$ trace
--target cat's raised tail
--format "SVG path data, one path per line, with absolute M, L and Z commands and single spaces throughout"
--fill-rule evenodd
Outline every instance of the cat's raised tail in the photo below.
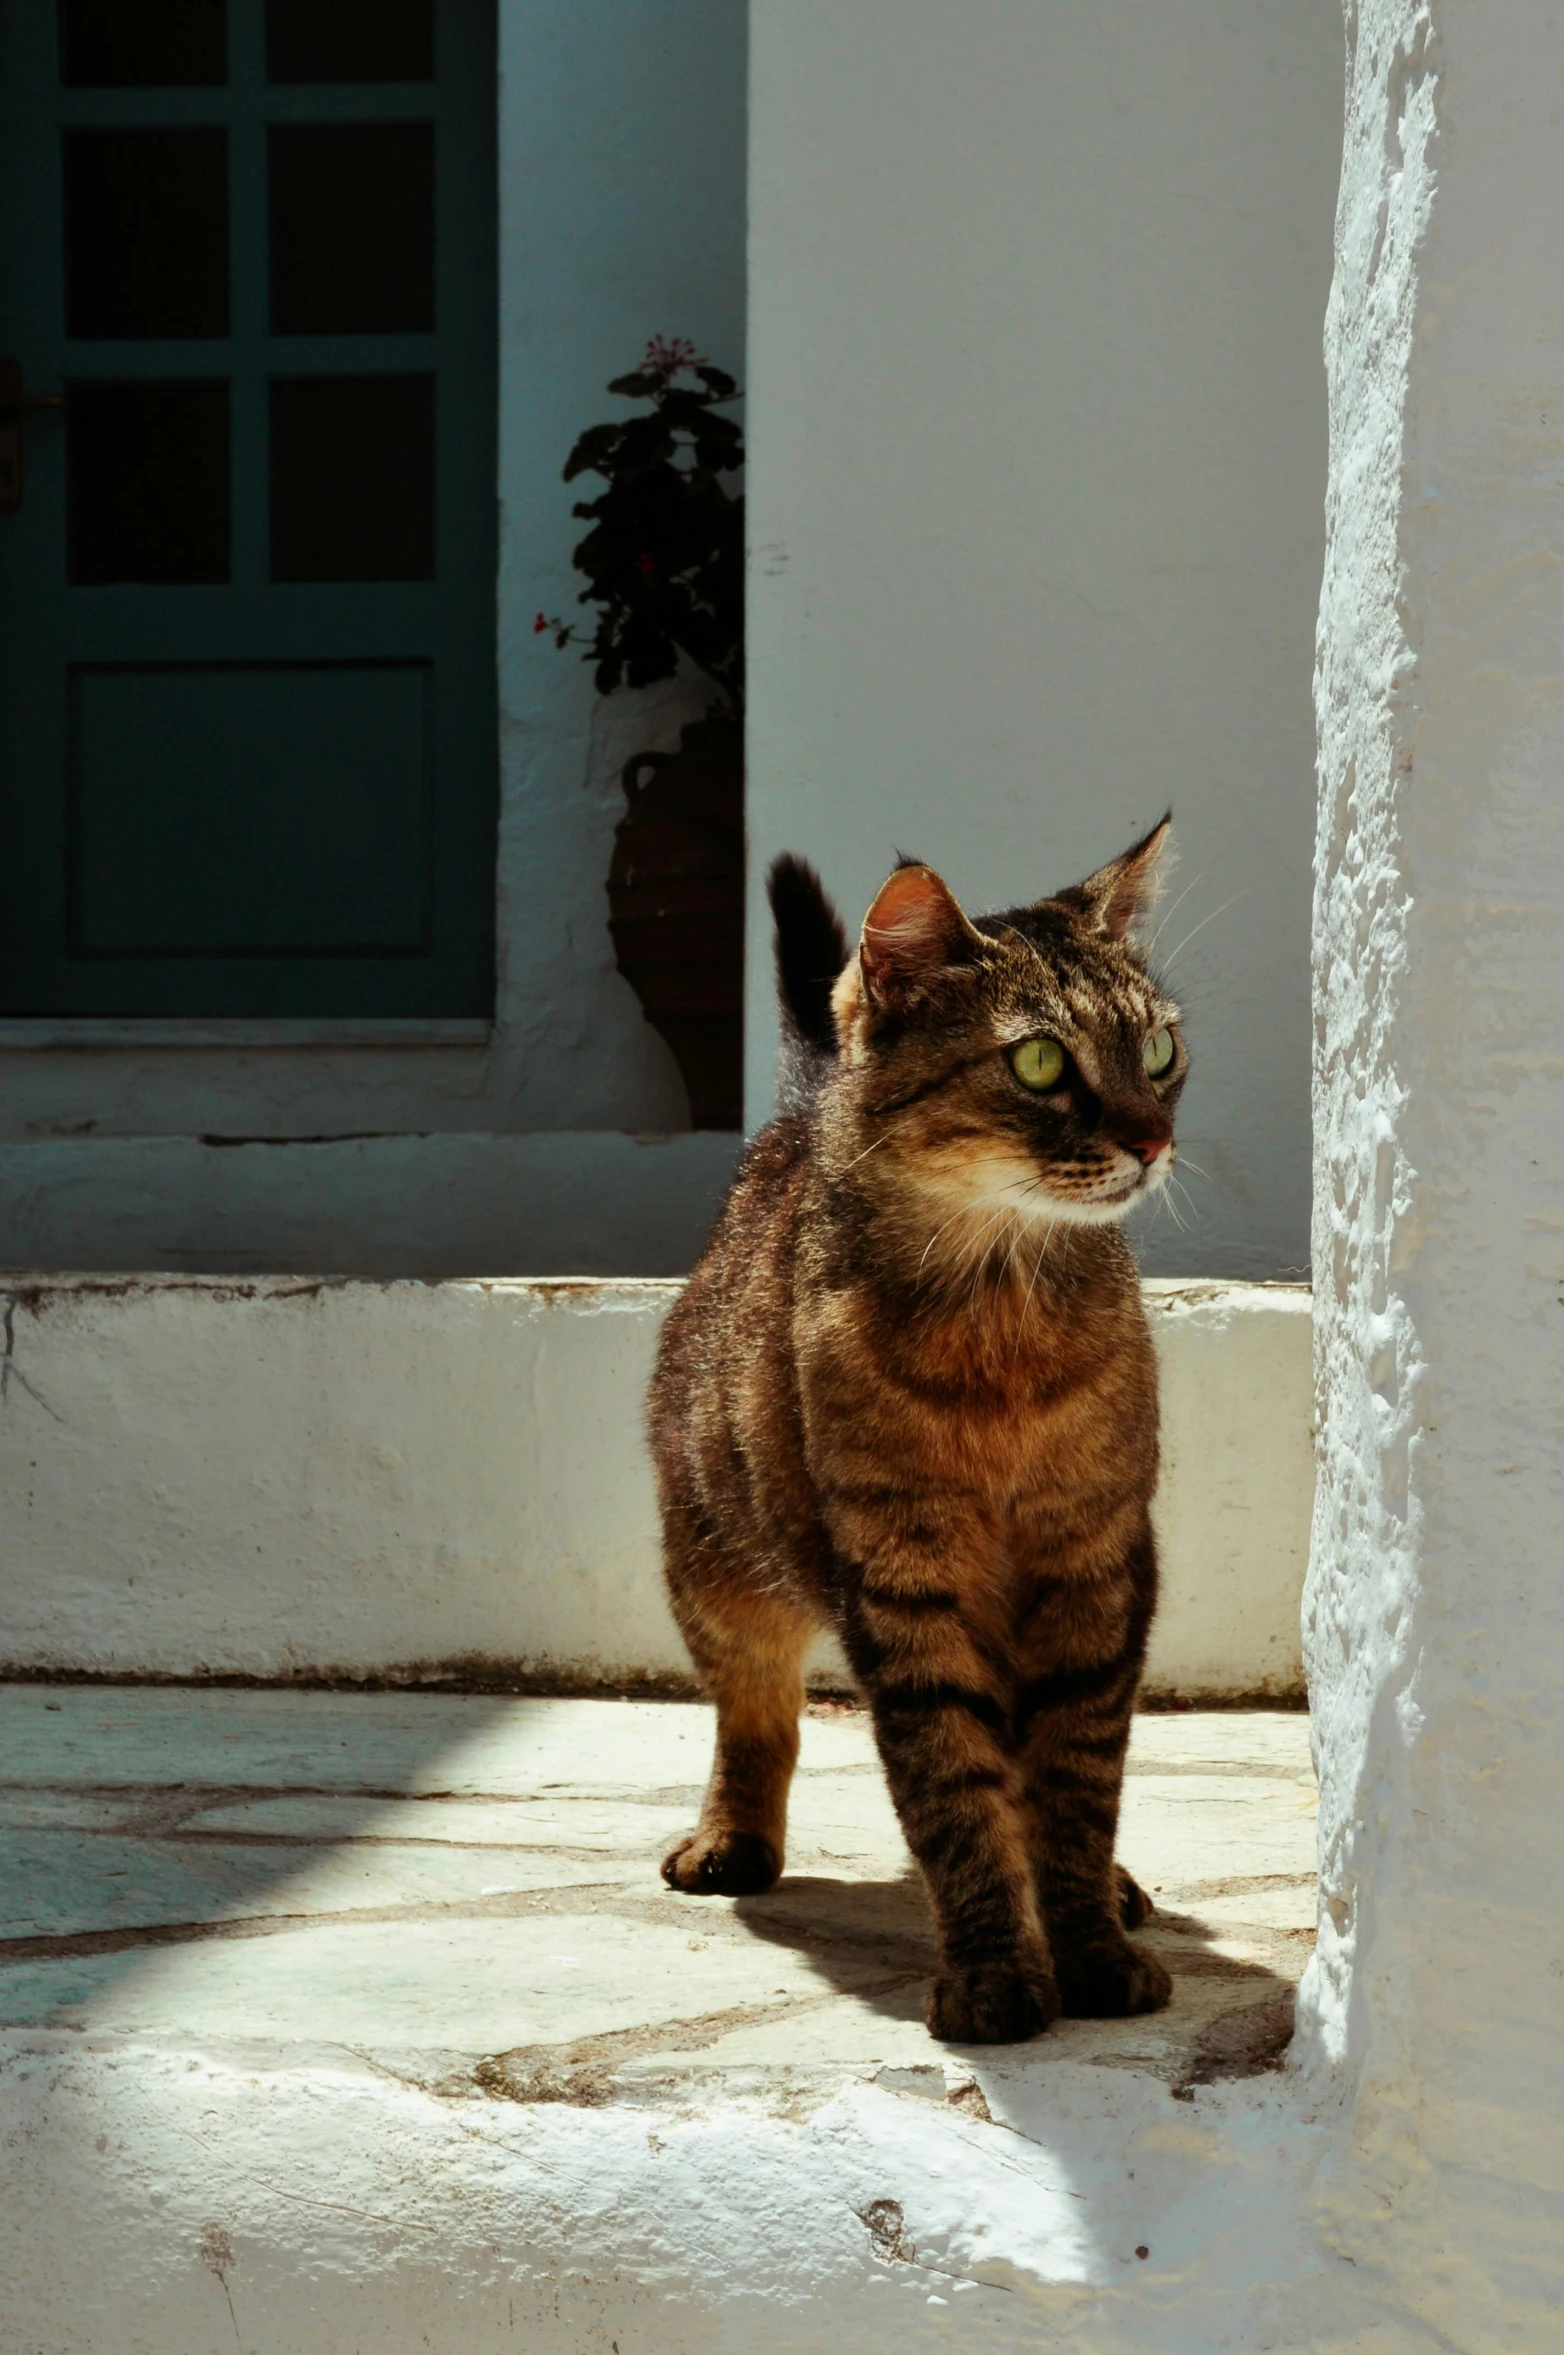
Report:
M 779 1076 L 779 1099 L 783 1111 L 801 1110 L 811 1100 L 838 1050 L 830 993 L 851 952 L 843 923 L 812 865 L 789 853 L 775 859 L 768 874 L 768 895 L 775 926 L 775 959 L 783 1032 Z

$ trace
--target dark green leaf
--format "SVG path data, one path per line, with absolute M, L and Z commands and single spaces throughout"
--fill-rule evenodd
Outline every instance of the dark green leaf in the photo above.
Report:
M 563 478 L 567 483 L 586 470 L 600 470 L 606 472 L 625 430 L 622 423 L 605 423 L 586 429 L 578 438 L 564 468 Z

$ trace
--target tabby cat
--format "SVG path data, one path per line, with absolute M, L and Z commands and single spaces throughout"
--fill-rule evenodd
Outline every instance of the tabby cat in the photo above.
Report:
M 788 1109 L 753 1141 L 704 1255 L 668 1322 L 649 1400 L 672 1606 L 718 1717 L 715 1764 L 698 1826 L 663 1862 L 665 1880 L 688 1893 L 762 1891 L 780 1875 L 807 1646 L 822 1624 L 835 1627 L 869 1706 L 891 1794 L 932 1899 L 941 1955 L 926 2017 L 938 2038 L 1003 2042 L 1035 2035 L 1060 2014 L 1115 2016 L 1160 2008 L 1171 1994 L 1163 1964 L 1127 1937 L 1151 1907 L 1113 1857 L 1122 1769 L 1157 1583 L 1150 1505 L 1157 1466 L 1157 1377 L 1133 1256 L 1117 1222 L 1169 1175 L 1173 1111 L 1188 1070 L 1178 1011 L 1139 947 L 1168 836 L 1167 819 L 1122 857 L 1055 897 L 972 922 L 929 867 L 904 862 L 873 901 L 854 956 L 812 869 L 784 858 L 770 876 L 779 976 L 792 1052 Z

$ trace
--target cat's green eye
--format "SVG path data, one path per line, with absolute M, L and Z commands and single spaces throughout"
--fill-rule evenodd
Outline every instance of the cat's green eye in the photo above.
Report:
M 1040 1037 L 1024 1041 L 1011 1049 L 1009 1059 L 1016 1076 L 1029 1090 L 1044 1092 L 1057 1086 L 1064 1072 L 1066 1058 L 1062 1046 L 1052 1038 Z
M 1151 1033 L 1143 1045 L 1143 1064 L 1148 1075 L 1154 1079 L 1165 1075 L 1174 1063 L 1176 1056 L 1176 1044 L 1172 1031 L 1164 1026 Z

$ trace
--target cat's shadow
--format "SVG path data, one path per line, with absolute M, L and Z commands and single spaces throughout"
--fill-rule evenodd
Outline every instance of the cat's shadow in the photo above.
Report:
M 925 1890 L 912 1868 L 890 1879 L 850 1880 L 809 1873 L 787 1874 L 773 1891 L 736 1900 L 733 1913 L 758 1940 L 787 1949 L 803 1958 L 832 1992 L 853 1997 L 884 2017 L 910 2021 L 922 2019 L 926 1985 L 936 1963 L 936 1942 Z
M 735 1900 L 734 1914 L 753 1936 L 801 1955 L 834 1992 L 852 1997 L 886 2018 L 922 2021 L 927 1984 L 936 1966 L 937 1948 L 927 1896 L 914 1868 L 892 1878 L 840 1879 L 813 1873 L 789 1874 L 769 1893 Z M 1196 1914 L 1158 1908 L 1139 1935 L 1152 1944 L 1173 1973 L 1175 1985 L 1169 2024 L 1197 2009 L 1208 2022 L 1218 1980 L 1225 2005 L 1244 2017 L 1274 2010 L 1285 2044 L 1296 1974 L 1218 1950 L 1232 1944 L 1232 1927 L 1207 1924 Z M 1181 1982 L 1205 1982 L 1198 1990 L 1188 1985 L 1181 2005 Z M 1192 2018 L 1191 2032 L 1205 2041 Z

